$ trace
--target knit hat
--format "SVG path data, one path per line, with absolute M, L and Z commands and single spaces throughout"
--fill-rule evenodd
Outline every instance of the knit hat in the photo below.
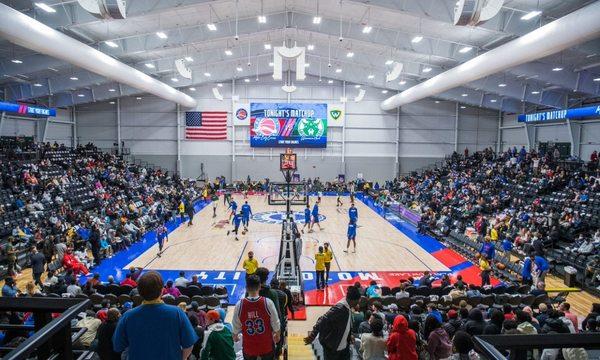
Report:
M 220 316 L 218 312 L 214 310 L 211 310 L 206 313 L 206 319 L 215 322 L 220 321 Z
M 452 318 L 457 318 L 458 314 L 456 310 L 452 309 L 447 312 L 448 319 L 449 318 L 454 319 Z

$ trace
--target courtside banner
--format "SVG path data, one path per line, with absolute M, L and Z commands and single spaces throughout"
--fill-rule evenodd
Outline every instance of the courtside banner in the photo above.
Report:
M 328 127 L 343 127 L 345 119 L 345 109 L 344 104 L 340 103 L 328 103 L 328 121 L 327 123 Z
M 32 116 L 37 117 L 50 117 L 48 116 L 56 117 L 56 109 L 52 108 L 47 108 L 32 106 L 24 104 L 11 103 L 5 102 L 0 102 L 0 112 L 5 112 L 14 113 L 22 115 Z
M 246 125 L 250 125 L 250 103 L 245 103 L 233 102 L 232 115 L 233 121 L 233 125 L 238 126 Z
M 327 144 L 327 127 L 328 121 L 327 104 L 323 103 L 250 103 L 250 147 L 286 147 L 325 148 Z

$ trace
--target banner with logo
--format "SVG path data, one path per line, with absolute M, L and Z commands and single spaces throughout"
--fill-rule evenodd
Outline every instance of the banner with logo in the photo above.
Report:
M 237 126 L 246 125 L 250 125 L 250 103 L 245 103 L 233 102 L 232 115 L 233 125 Z
M 250 147 L 290 147 L 323 148 L 327 147 L 327 104 L 323 103 L 250 103 Z
M 345 116 L 344 104 L 340 103 L 329 103 L 328 106 L 328 127 L 340 127 L 344 126 Z
M 29 116 L 40 117 L 56 116 L 56 109 L 52 108 L 47 108 L 15 103 L 0 102 L 0 112 L 6 112 Z

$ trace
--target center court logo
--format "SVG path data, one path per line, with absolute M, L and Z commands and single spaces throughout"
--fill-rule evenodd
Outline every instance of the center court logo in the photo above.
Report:
M 257 213 L 253 215 L 252 220 L 263 223 L 272 224 L 281 224 L 285 216 L 285 211 L 269 211 L 265 212 Z M 304 212 L 297 211 L 293 213 L 294 221 L 298 223 L 304 224 Z M 323 215 L 319 213 L 319 221 L 322 222 L 327 218 Z

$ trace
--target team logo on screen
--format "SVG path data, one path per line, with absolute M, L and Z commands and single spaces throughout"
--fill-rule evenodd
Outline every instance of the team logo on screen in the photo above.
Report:
M 324 133 L 325 129 L 325 125 L 321 119 L 314 119 L 304 118 L 300 120 L 298 127 L 298 132 L 300 136 L 305 137 L 317 138 L 321 137 Z
M 280 127 L 279 125 L 279 121 L 275 119 L 269 118 L 257 118 L 254 123 L 254 127 L 253 129 L 256 135 L 264 137 L 270 137 L 279 134 Z
M 241 120 L 245 120 L 247 118 L 248 114 L 245 108 L 240 108 L 236 111 L 236 115 L 237 119 Z
M 281 224 L 285 216 L 285 211 L 269 211 L 265 212 L 257 213 L 252 216 L 252 220 L 262 223 L 273 224 Z M 304 216 L 304 212 L 297 211 L 293 213 L 295 223 L 304 224 L 305 220 Z M 323 215 L 319 213 L 319 221 L 322 222 L 327 218 Z

